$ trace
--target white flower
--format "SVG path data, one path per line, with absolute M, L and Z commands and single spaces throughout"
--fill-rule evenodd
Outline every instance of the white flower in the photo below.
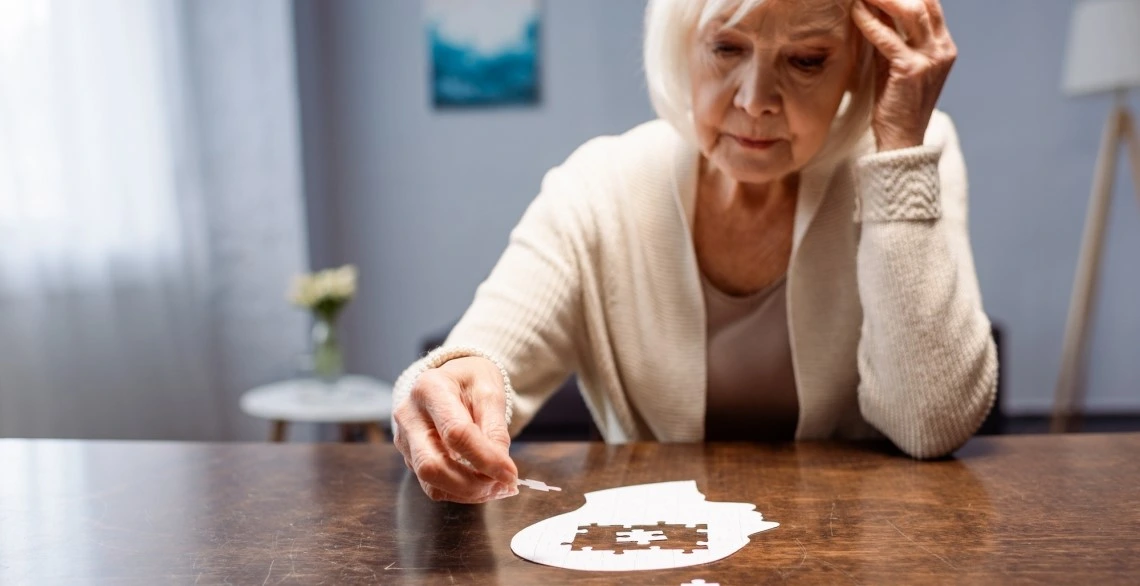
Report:
M 357 269 L 351 265 L 346 265 L 336 269 L 327 269 L 314 273 L 295 276 L 292 283 L 287 297 L 291 303 L 302 308 L 312 309 L 323 303 L 345 304 L 355 296 L 356 291 Z

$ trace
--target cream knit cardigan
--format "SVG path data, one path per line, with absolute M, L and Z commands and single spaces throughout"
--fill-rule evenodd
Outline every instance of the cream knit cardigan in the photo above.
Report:
M 396 403 L 407 397 L 419 373 L 458 356 L 481 355 L 496 361 L 504 377 L 512 435 L 520 431 L 570 372 L 577 372 L 584 399 L 607 443 L 639 441 L 698 442 L 704 439 L 706 376 L 706 314 L 691 231 L 700 153 L 667 123 L 659 120 L 641 125 L 620 136 L 592 139 L 546 175 L 539 193 L 511 235 L 509 246 L 442 348 L 411 365 L 395 383 Z M 787 282 L 787 313 L 800 408 L 796 439 L 886 437 L 915 458 L 937 457 L 956 450 L 977 430 L 994 401 L 997 375 L 996 352 L 980 296 L 968 238 L 966 173 L 953 124 L 945 113 L 935 112 L 923 147 L 876 154 L 870 131 L 843 162 L 812 165 L 802 172 Z

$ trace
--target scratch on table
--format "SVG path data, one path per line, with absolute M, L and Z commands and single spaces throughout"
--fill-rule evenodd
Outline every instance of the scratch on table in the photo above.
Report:
M 468 583 L 476 583 L 476 577 L 467 563 L 465 558 L 462 558 L 463 568 L 467 575 L 468 579 Z
M 277 581 L 277 585 L 283 583 L 288 579 L 297 575 L 296 572 L 294 555 L 296 538 L 291 538 L 289 555 L 290 565 L 290 572 Z
M 834 516 L 836 506 L 836 502 L 833 500 L 831 511 L 829 515 L 829 536 L 834 537 L 833 521 L 835 517 Z
M 271 576 L 276 559 L 272 560 L 270 565 L 266 576 L 263 582 L 262 586 L 266 586 L 264 585 L 267 584 L 270 577 Z
M 824 559 L 819 560 L 825 565 L 841 573 L 846 577 L 853 583 L 857 585 L 859 584 L 858 580 L 857 580 L 846 571 L 839 567 L 831 563 Z
M 950 561 L 934 552 L 901 531 L 893 522 L 888 519 L 886 522 L 900 534 L 909 541 L 927 553 L 941 561 L 950 568 L 956 571 L 959 570 Z
M 430 570 L 434 569 L 430 567 L 412 567 L 408 568 L 402 567 L 396 567 L 397 561 L 394 561 L 384 568 L 385 571 L 395 570 L 397 571 L 402 570 L 423 571 Z
M 802 551 L 803 555 L 797 567 L 797 568 L 802 566 L 806 560 L 807 554 L 807 549 L 797 537 L 795 541 Z

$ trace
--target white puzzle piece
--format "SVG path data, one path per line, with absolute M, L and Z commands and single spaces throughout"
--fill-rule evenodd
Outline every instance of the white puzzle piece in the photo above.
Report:
M 538 522 L 518 532 L 511 541 L 511 549 L 520 557 L 542 564 L 569 569 L 607 571 L 651 570 L 684 567 L 713 562 L 733 554 L 748 543 L 750 535 L 777 527 L 778 523 L 764 520 L 753 504 L 708 502 L 698 490 L 694 480 L 621 487 L 586 493 L 586 504 L 579 509 Z
M 546 482 L 528 479 L 518 480 L 518 485 L 522 486 L 526 486 L 534 490 L 549 492 L 550 491 L 562 491 L 560 487 L 549 486 L 544 483 Z

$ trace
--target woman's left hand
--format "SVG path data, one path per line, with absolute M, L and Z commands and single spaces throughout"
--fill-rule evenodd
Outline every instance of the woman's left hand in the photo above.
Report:
M 926 130 L 945 82 L 957 57 L 957 49 L 946 26 L 939 0 L 855 0 L 852 14 L 854 22 L 879 53 L 878 66 L 879 83 L 872 123 L 880 152 L 923 145 Z M 891 22 L 892 17 L 906 34 L 901 36 Z M 872 11 L 868 4 L 881 10 L 881 16 Z

